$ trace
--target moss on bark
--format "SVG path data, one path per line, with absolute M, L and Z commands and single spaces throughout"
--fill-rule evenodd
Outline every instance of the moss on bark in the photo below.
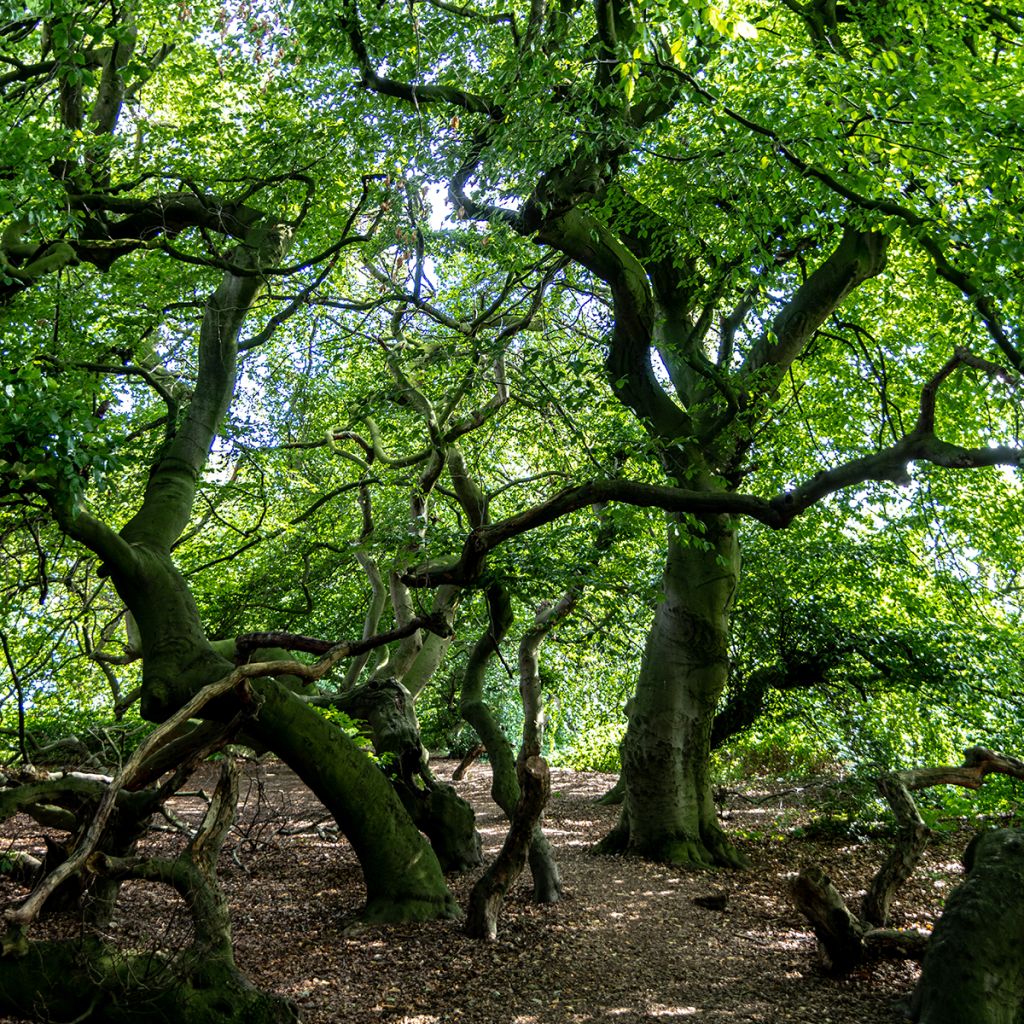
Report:
M 191 978 L 180 978 L 171 965 L 154 953 L 123 955 L 96 940 L 32 942 L 24 956 L 0 958 L 0 1008 L 6 1014 L 21 1016 L 31 1020 L 73 1020 L 98 1024 L 289 1024 L 299 1019 L 296 1007 L 287 999 L 255 990 L 236 971 L 209 971 Z
M 262 705 L 249 730 L 283 759 L 321 799 L 353 846 L 362 868 L 367 890 L 366 918 L 376 921 L 406 921 L 458 916 L 459 908 L 447 888 L 437 856 L 409 818 L 391 784 L 349 736 L 315 712 L 285 686 L 273 680 L 259 680 L 255 687 Z
M 680 866 L 745 866 L 745 857 L 730 844 L 717 824 L 709 776 L 710 736 L 718 702 L 727 678 L 729 616 L 738 580 L 739 556 L 734 531 L 723 516 L 704 519 L 702 535 L 696 537 L 675 518 L 669 522 L 668 555 L 663 581 L 665 599 L 659 604 L 647 643 L 634 697 L 628 706 L 629 724 L 622 748 L 626 793 L 619 834 L 606 848 L 621 845 L 627 832 L 627 852 Z

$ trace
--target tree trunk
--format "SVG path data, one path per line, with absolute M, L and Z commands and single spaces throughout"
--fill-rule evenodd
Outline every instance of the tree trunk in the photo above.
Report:
M 951 894 L 929 944 L 912 1004 L 912 1017 L 919 1024 L 1018 1024 L 1024 1017 L 1024 830 L 1001 829 L 982 834 L 969 845 L 964 858 L 968 873 L 965 882 Z
M 510 829 L 496 859 L 476 884 L 471 893 L 466 926 L 467 933 L 474 937 L 495 940 L 497 936 L 497 921 L 505 896 L 522 871 L 540 818 L 550 794 L 550 777 L 547 764 L 542 757 L 530 757 L 521 762 L 519 771 L 520 795 L 510 818 Z
M 79 1021 L 91 1024 L 289 1024 L 299 1019 L 294 1004 L 284 998 L 255 989 L 237 974 L 220 978 L 216 985 L 194 983 L 176 976 L 171 965 L 163 966 L 151 950 L 136 954 L 122 954 L 98 941 L 61 940 L 33 942 L 24 957 L 0 957 L 0 1010 L 30 1020 Z
M 543 604 L 536 610 L 534 624 L 521 638 L 519 652 L 520 689 L 524 718 L 522 743 L 517 762 L 517 778 L 521 780 L 528 775 L 527 766 L 541 755 L 546 718 L 543 708 L 539 655 L 541 647 L 552 628 L 570 614 L 579 599 L 581 587 L 577 585 L 570 587 L 558 602 L 553 605 Z M 537 902 L 548 904 L 557 902 L 562 896 L 561 874 L 539 818 L 533 830 L 528 854 L 530 867 L 534 883 L 534 897 Z
M 852 913 L 821 867 L 811 862 L 802 866 L 800 872 L 790 881 L 790 891 L 796 907 L 810 921 L 819 943 L 818 950 L 823 968 L 831 974 L 842 975 L 865 961 L 885 959 L 892 960 L 922 960 L 930 938 L 926 932 L 871 927 Z
M 321 717 L 280 681 L 265 679 L 252 682 L 261 704 L 257 715 L 247 724 L 247 732 L 288 764 L 329 809 L 358 856 L 367 886 L 366 916 L 376 920 L 416 920 L 457 914 L 458 908 L 447 889 L 438 860 L 411 820 L 385 777 L 345 733 Z M 197 609 L 186 584 L 170 558 L 138 544 L 136 569 L 128 580 L 115 574 L 115 584 L 139 625 L 143 652 L 143 716 L 157 722 L 166 718 L 203 685 L 226 675 L 235 667 L 215 650 L 203 633 Z M 207 706 L 212 717 L 225 717 L 237 711 L 237 699 L 228 695 Z
M 493 583 L 486 592 L 489 620 L 488 628 L 473 647 L 466 666 L 460 697 L 460 711 L 466 722 L 471 725 L 485 746 L 492 771 L 491 797 L 509 817 L 514 810 L 519 794 L 516 772 L 516 755 L 510 742 L 484 698 L 485 679 L 487 668 L 513 621 L 511 602 L 504 588 L 499 583 Z
M 352 717 L 367 722 L 372 733 L 375 751 L 382 760 L 384 770 L 413 821 L 428 837 L 444 871 L 461 872 L 478 866 L 482 862 L 481 844 L 472 807 L 450 786 L 438 781 L 429 769 L 429 755 L 422 743 L 412 697 L 404 685 L 395 678 L 375 679 L 337 697 L 318 700 L 313 703 L 330 703 Z
M 258 715 L 249 729 L 295 771 L 326 806 L 353 847 L 360 862 L 367 890 L 366 918 L 375 921 L 424 920 L 458 915 L 458 906 L 448 890 L 436 855 L 412 822 L 388 780 L 347 734 L 323 718 L 281 683 L 265 678 L 254 685 L 263 702 Z
M 658 861 L 684 866 L 746 866 L 746 860 L 728 841 L 717 823 L 708 773 L 711 729 L 727 676 L 729 619 L 739 575 L 739 553 L 734 531 L 725 517 L 704 517 L 700 534 L 675 517 L 669 521 L 668 556 L 663 581 L 664 594 L 648 638 L 635 693 L 628 708 L 629 723 L 622 749 L 626 794 L 620 826 L 598 847 L 602 852 L 625 851 Z
M 189 909 L 195 934 L 190 945 L 174 950 L 120 950 L 91 929 L 81 938 L 51 942 L 30 942 L 24 929 L 12 928 L 5 937 L 0 963 L 0 1010 L 37 1019 L 106 1022 L 113 1024 L 178 1024 L 285 1024 L 297 1020 L 297 1009 L 290 1000 L 256 990 L 238 970 L 234 961 L 228 905 L 216 879 L 216 864 L 224 839 L 235 818 L 238 795 L 236 766 L 229 760 L 222 764 L 221 776 L 202 824 L 183 851 L 172 857 L 114 856 L 102 851 L 102 838 L 80 865 L 76 877 L 105 879 L 115 884 L 131 878 L 172 885 Z M 148 815 L 174 788 L 141 792 L 119 788 L 128 779 L 120 777 L 105 784 L 93 783 L 115 799 L 118 810 L 130 805 Z M 8 791 L 8 805 L 31 799 L 36 785 Z M 117 827 L 117 811 L 106 822 Z M 82 845 L 92 847 L 86 835 Z M 66 796 L 75 791 L 65 785 Z

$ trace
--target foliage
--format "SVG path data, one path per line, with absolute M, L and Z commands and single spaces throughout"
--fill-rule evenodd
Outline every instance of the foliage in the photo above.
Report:
M 576 735 L 570 745 L 557 748 L 552 754 L 551 760 L 555 765 L 581 771 L 594 771 L 610 773 L 618 772 L 621 768 L 619 750 L 625 731 L 625 723 L 617 722 L 605 722 L 591 727 Z
M 1019 751 L 1021 482 L 1016 277 L 1021 262 L 1019 32 L 1001 6 L 957 11 L 932 3 L 855 4 L 837 20 L 835 5 L 766 2 L 548 5 L 511 4 L 507 20 L 451 4 L 376 5 L 310 4 L 137 5 L 133 22 L 46 3 L 30 25 L 11 14 L 0 180 L 3 369 L 0 373 L 0 548 L 3 560 L 3 622 L 30 727 L 47 735 L 104 720 L 141 678 L 120 595 L 70 519 L 81 513 L 120 531 L 142 507 L 151 476 L 182 430 L 200 375 L 203 308 L 245 234 L 227 214 L 242 207 L 290 223 L 295 237 L 240 330 L 229 410 L 216 418 L 172 552 L 211 638 L 275 628 L 337 640 L 359 637 L 372 604 L 366 560 L 383 576 L 453 564 L 473 523 L 446 461 L 457 447 L 493 523 L 515 519 L 576 484 L 630 484 L 719 495 L 742 523 L 743 560 L 721 710 L 758 674 L 789 682 L 800 666 L 817 669 L 812 685 L 770 686 L 749 729 L 721 755 L 725 771 L 782 773 L 953 760 L 970 741 Z M 588 501 L 489 550 L 483 576 L 465 581 L 454 614 L 457 636 L 417 701 L 429 743 L 459 750 L 458 692 L 469 651 L 490 626 L 473 590 L 498 580 L 510 595 L 516 622 L 488 674 L 487 698 L 511 740 L 522 727 L 516 686 L 508 680 L 516 645 L 537 607 L 586 577 L 582 602 L 543 649 L 549 750 L 563 764 L 614 769 L 623 715 L 660 590 L 666 543 L 662 513 L 632 506 L 636 491 L 623 486 L 602 514 L 614 521 L 615 542 L 596 557 L 597 521 Z M 816 311 L 805 306 L 809 286 L 855 232 L 886 251 Z M 117 45 L 127 49 L 119 118 L 101 121 L 104 62 Z M 805 492 L 815 479 L 823 488 L 784 532 L 757 501 Z M 934 439 L 958 448 L 904 453 L 934 383 Z M 4 743 L 10 744 L 16 685 L 4 665 Z M 699 547 L 706 521 L 672 506 Z M 960 344 L 974 356 L 938 377 Z M 968 467 L 999 450 L 1004 467 Z M 432 607 L 429 590 L 412 596 L 417 613 Z M 388 603 L 377 626 L 396 622 Z

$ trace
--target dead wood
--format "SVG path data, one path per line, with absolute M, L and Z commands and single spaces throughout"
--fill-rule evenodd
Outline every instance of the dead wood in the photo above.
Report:
M 997 773 L 1024 780 L 1024 761 L 978 746 L 965 750 L 963 765 L 922 768 L 884 774 L 876 784 L 892 810 L 897 822 L 897 832 L 894 846 L 868 886 L 860 917 L 853 915 L 820 866 L 805 864 L 791 884 L 791 894 L 797 908 L 811 923 L 819 942 L 822 959 L 829 970 L 841 974 L 868 959 L 903 957 L 918 960 L 923 954 L 927 936 L 890 929 L 890 906 L 895 893 L 911 876 L 922 858 L 930 833 L 910 793 L 936 785 L 955 785 L 978 790 L 988 774 Z

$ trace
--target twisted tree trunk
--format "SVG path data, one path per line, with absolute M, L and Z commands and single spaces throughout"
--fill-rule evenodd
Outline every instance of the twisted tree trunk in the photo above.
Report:
M 142 879 L 175 887 L 189 909 L 194 927 L 193 943 L 178 953 L 121 951 L 94 933 L 83 939 L 31 942 L 16 927 L 8 932 L 0 960 L 0 1010 L 34 1019 L 76 1020 L 124 1024 L 290 1024 L 298 1019 L 296 1007 L 289 1000 L 256 990 L 239 972 L 234 961 L 227 903 L 217 883 L 215 868 L 222 842 L 234 818 L 237 801 L 237 773 L 232 762 L 226 760 L 210 806 L 197 833 L 176 858 L 109 855 L 96 848 L 77 869 L 116 883 L 126 879 Z M 142 801 L 149 810 L 174 790 L 125 792 L 115 780 L 108 785 L 104 802 L 110 805 Z M 23 802 L 34 798 L 33 786 L 26 792 L 11 791 L 8 800 Z M 103 846 L 99 835 L 88 847 Z
M 511 817 L 509 831 L 501 850 L 495 860 L 471 891 L 466 928 L 468 935 L 493 941 L 497 936 L 497 922 L 505 895 L 522 872 L 534 832 L 550 793 L 550 778 L 547 763 L 541 757 L 530 757 L 521 763 L 519 773 L 520 795 Z

